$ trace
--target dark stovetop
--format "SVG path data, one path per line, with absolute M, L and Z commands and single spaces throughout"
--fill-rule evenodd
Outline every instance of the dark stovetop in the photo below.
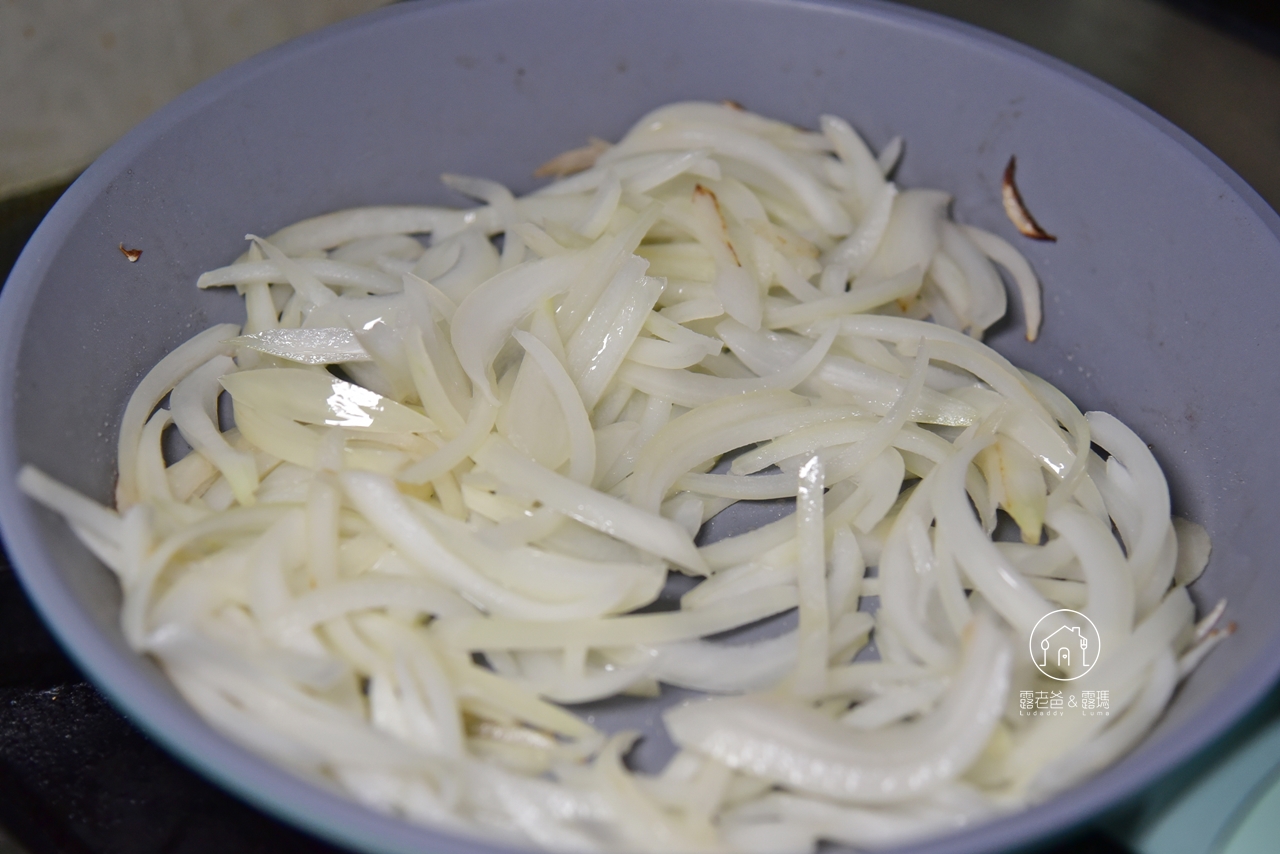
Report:
M 0 854 L 212 854 L 216 852 L 339 852 L 334 847 L 302 833 L 237 800 L 178 763 L 119 714 L 88 684 L 46 631 L 0 553 L 0 828 Z M 1260 104 L 1280 101 L 1280 13 L 1262 0 L 1172 0 L 1165 6 L 1150 0 L 1051 0 L 1030 4 L 1017 0 L 913 0 L 913 4 L 971 21 L 1054 54 L 1120 87 L 1182 126 L 1226 160 L 1275 205 L 1280 201 L 1280 111 L 1255 109 Z M 5 276 L 24 242 L 64 188 L 58 187 L 0 203 L 0 277 Z M 1053 854 L 1125 852 L 1127 848 L 1099 831 L 1088 830 L 1055 844 Z M 1196 70 L 1190 78 L 1169 71 L 1178 67 Z
M 21 590 L 6 561 L 0 567 L 0 755 L 0 823 L 21 846 L 0 838 L 0 854 L 26 850 L 32 854 L 177 854 L 308 852 L 338 852 L 335 848 L 304 835 L 233 798 L 177 762 L 118 713 L 80 674 L 46 631 Z

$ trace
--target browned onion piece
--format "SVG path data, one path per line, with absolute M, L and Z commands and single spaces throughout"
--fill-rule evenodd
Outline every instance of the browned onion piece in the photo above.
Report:
M 1027 209 L 1015 182 L 1016 156 L 1011 156 L 1003 175 L 1002 184 L 1002 197 L 1004 209 L 1008 217 L 1022 235 L 1033 239 L 1054 242 L 1058 239 L 1043 229 Z
M 587 145 L 563 152 L 540 165 L 533 173 L 534 178 L 552 177 L 560 178 L 583 171 L 594 166 L 599 155 L 610 147 L 610 143 L 596 137 L 590 137 Z

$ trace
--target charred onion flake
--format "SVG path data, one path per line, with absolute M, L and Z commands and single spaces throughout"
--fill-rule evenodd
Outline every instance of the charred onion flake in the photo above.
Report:
M 1056 242 L 1057 238 L 1043 229 L 1027 209 L 1015 182 L 1016 156 L 1011 156 L 1003 175 L 1002 184 L 1002 199 L 1005 212 L 1020 233 L 1029 238 L 1046 241 Z
M 588 145 L 563 152 L 542 164 L 532 173 L 535 178 L 551 177 L 560 178 L 583 171 L 592 167 L 601 153 L 610 147 L 609 143 L 596 137 L 589 137 Z

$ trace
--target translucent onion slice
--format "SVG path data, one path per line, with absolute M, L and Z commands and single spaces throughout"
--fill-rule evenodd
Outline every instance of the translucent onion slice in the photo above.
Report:
M 968 632 L 963 659 L 950 687 L 935 710 L 915 721 L 874 732 L 854 731 L 802 705 L 765 695 L 690 703 L 667 712 L 663 719 L 677 745 L 705 754 L 730 767 L 793 789 L 840 801 L 860 803 L 889 803 L 909 800 L 960 775 L 978 758 L 1001 716 L 1008 691 L 1013 649 L 992 620 L 979 616 Z
M 634 256 L 624 262 L 601 296 L 595 307 L 566 342 L 567 365 L 575 376 L 584 406 L 589 410 L 594 408 L 613 379 L 644 324 L 665 285 L 665 281 L 644 275 L 648 264 L 641 258 Z
M 225 374 L 220 381 L 237 404 L 299 422 L 381 433 L 414 433 L 423 434 L 437 432 L 436 424 L 424 415 L 391 399 L 323 372 L 290 368 L 268 368 Z
M 578 645 L 590 648 L 606 648 L 669 643 L 706 637 L 786 611 L 796 606 L 797 598 L 793 587 L 754 591 L 694 610 L 635 614 L 596 620 L 573 620 L 545 623 L 528 620 L 496 619 L 475 620 L 463 619 L 444 621 L 441 628 L 450 644 L 461 649 L 478 650 L 505 649 L 558 649 Z
M 676 523 L 580 485 L 569 479 L 544 469 L 521 454 L 501 439 L 494 437 L 487 440 L 475 454 L 476 461 L 502 482 L 522 494 L 604 533 L 671 561 L 682 568 L 698 574 L 706 574 L 707 568 L 688 534 Z
M 451 340 L 459 361 L 472 383 L 490 402 L 497 403 L 489 377 L 492 362 L 520 320 L 529 314 L 539 302 L 567 289 L 584 270 L 585 258 L 575 255 L 544 258 L 500 273 L 482 284 L 464 298 L 457 308 L 451 326 Z
M 324 285 L 358 290 L 371 294 L 386 294 L 398 292 L 401 288 L 398 279 L 383 272 L 366 266 L 325 259 L 304 258 L 294 260 L 296 264 Z M 255 281 L 278 282 L 289 283 L 289 273 L 273 260 L 244 262 L 206 272 L 197 279 L 197 287 L 204 288 L 232 285 L 242 286 Z
M 439 533 L 416 515 L 390 479 L 368 472 L 344 472 L 340 477 L 346 494 L 374 525 L 376 529 L 408 559 L 430 575 L 447 583 L 493 612 L 539 620 L 557 621 L 604 613 L 619 598 L 609 590 L 592 598 L 564 603 L 548 603 L 517 594 L 485 577 L 445 545 Z
M 769 145 L 738 130 L 706 124 L 673 124 L 668 127 L 657 127 L 651 130 L 642 124 L 600 159 L 601 163 L 610 162 L 619 157 L 635 153 L 679 149 L 704 148 L 759 168 L 777 180 L 797 197 L 811 216 L 830 235 L 845 235 L 854 230 L 849 217 L 818 185 L 814 177 L 804 172 Z
M 271 329 L 230 339 L 230 343 L 291 361 L 312 365 L 340 364 L 355 361 L 369 361 L 372 357 L 367 353 L 354 333 L 346 328 L 325 327 L 300 329 Z
M 217 401 L 221 390 L 219 380 L 230 371 L 235 371 L 235 364 L 228 356 L 216 356 L 178 383 L 171 395 L 170 408 L 174 422 L 184 439 L 205 456 L 221 471 L 239 502 L 247 506 L 254 503 L 259 474 L 252 454 L 237 450 L 230 445 L 218 427 Z
M 236 324 L 220 324 L 200 333 L 176 348 L 157 363 L 145 376 L 131 395 L 122 418 L 118 443 L 119 464 L 116 491 L 117 508 L 123 512 L 137 500 L 135 481 L 138 444 L 143 427 L 154 409 L 179 381 L 217 354 L 231 352 L 231 346 L 226 342 L 240 333 Z
M 780 682 L 793 669 L 796 658 L 796 633 L 787 633 L 771 639 L 742 644 L 730 644 L 699 640 L 677 641 L 652 648 L 656 658 L 652 673 L 659 680 L 671 685 L 712 693 L 735 693 L 764 690 Z
M 796 505 L 796 534 L 798 555 L 796 571 L 799 605 L 798 650 L 797 665 L 792 677 L 790 687 L 800 697 L 820 696 L 825 686 L 828 657 L 829 614 L 827 601 L 824 508 L 825 470 L 819 457 L 812 456 L 799 469 Z

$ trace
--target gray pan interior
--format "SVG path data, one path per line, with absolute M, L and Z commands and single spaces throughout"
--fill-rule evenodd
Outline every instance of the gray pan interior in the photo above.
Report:
M 1222 732 L 1262 694 L 1280 668 L 1280 575 L 1273 566 L 1280 549 L 1280 456 L 1269 441 L 1280 413 L 1277 291 L 1280 221 L 1255 193 L 1204 149 L 1155 115 L 1089 77 L 1010 42 L 935 17 L 879 4 L 791 3 L 756 0 L 476 0 L 400 5 L 273 50 L 196 88 L 134 130 L 85 173 L 46 219 L 17 264 L 0 300 L 0 517 L 11 556 L 39 609 L 75 659 L 132 719 L 194 767 L 255 803 L 324 836 L 370 851 L 490 851 L 494 848 L 373 814 L 256 759 L 209 729 L 185 706 L 155 666 L 129 652 L 117 628 L 116 584 L 54 516 L 25 502 L 12 485 L 19 462 L 28 461 L 102 501 L 110 495 L 116 425 L 132 385 L 167 351 L 208 324 L 242 318 L 235 294 L 195 291 L 195 276 L 241 253 L 245 232 L 264 234 L 304 216 L 367 203 L 458 203 L 437 182 L 442 171 L 490 176 L 526 191 L 537 163 L 594 135 L 615 139 L 644 110 L 676 99 L 734 99 L 760 112 L 811 126 L 823 111 L 847 116 L 877 147 L 899 133 L 908 141 L 899 183 L 954 192 L 956 218 L 1005 234 L 1027 254 L 1044 281 L 1046 316 L 1040 341 L 1022 341 L 1016 316 L 991 341 L 1017 363 L 1054 381 L 1084 408 L 1110 410 L 1144 435 L 1169 474 L 1176 511 L 1206 525 L 1215 542 L 1211 567 L 1194 589 L 1200 607 L 1226 596 L 1239 631 L 1186 683 L 1156 731 L 1124 761 L 1047 804 L 911 851 L 977 852 L 1001 849 L 1071 825 L 1132 794 Z M 1059 243 L 1038 244 L 1018 238 L 999 207 L 999 175 L 1010 154 L 1018 154 L 1023 195 Z M 656 706 L 628 702 L 596 710 L 602 722 L 656 731 Z M 660 762 L 663 741 L 652 737 L 641 764 Z M 138 264 L 126 263 L 119 242 L 145 251 Z

